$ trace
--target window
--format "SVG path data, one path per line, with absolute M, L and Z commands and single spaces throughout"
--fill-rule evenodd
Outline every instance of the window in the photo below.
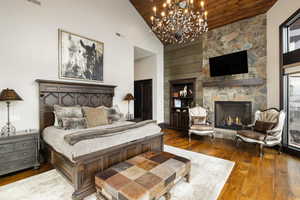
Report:
M 287 113 L 285 127 L 283 137 L 283 145 L 289 149 L 295 152 L 300 153 L 300 8 L 280 26 L 281 41 L 281 46 L 280 50 L 281 56 L 281 64 L 280 68 L 281 80 L 281 108 Z
M 287 115 L 288 123 L 288 131 L 289 145 L 299 148 L 300 148 L 300 74 L 292 74 L 288 75 L 288 83 L 287 87 L 288 87 L 287 109 L 288 117 Z
M 300 17 L 293 22 L 293 23 L 289 25 L 287 29 L 288 33 L 287 32 L 288 38 L 288 52 L 294 51 L 295 50 L 300 49 Z

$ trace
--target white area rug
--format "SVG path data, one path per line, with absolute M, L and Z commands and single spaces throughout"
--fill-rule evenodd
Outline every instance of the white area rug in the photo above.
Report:
M 229 161 L 210 156 L 205 155 L 165 145 L 165 151 L 190 159 L 192 161 L 191 176 L 191 183 L 188 183 L 183 180 L 176 184 L 171 191 L 172 200 L 216 200 L 232 170 L 234 165 L 234 162 Z M 71 200 L 71 195 L 73 192 L 73 188 L 56 170 L 52 170 L 5 186 L 0 187 L 0 199 L 3 200 Z M 87 200 L 96 200 L 95 194 L 84 199 Z

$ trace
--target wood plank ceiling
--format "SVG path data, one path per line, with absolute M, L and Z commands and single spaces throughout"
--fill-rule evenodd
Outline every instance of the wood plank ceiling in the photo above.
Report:
M 208 24 L 209 30 L 219 27 L 247 18 L 255 16 L 260 14 L 265 13 L 272 7 L 277 0 L 204 0 L 205 4 L 205 8 L 208 12 Z M 145 20 L 151 28 L 151 20 L 150 18 L 153 13 L 151 8 L 156 5 L 158 9 L 162 7 L 162 4 L 167 0 L 130 0 L 130 1 Z M 194 0 L 195 4 L 199 6 L 201 0 Z

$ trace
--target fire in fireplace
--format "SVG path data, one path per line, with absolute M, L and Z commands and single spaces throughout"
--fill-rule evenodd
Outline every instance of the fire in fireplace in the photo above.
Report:
M 220 128 L 238 130 L 242 129 L 243 125 L 247 125 L 251 123 L 252 109 L 252 103 L 247 101 L 216 101 L 215 104 L 215 126 L 216 128 Z

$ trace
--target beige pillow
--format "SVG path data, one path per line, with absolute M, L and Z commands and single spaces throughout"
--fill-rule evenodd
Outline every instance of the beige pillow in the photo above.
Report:
M 83 107 L 83 111 L 86 119 L 87 121 L 87 127 L 90 128 L 103 125 L 107 125 L 108 123 L 107 111 L 102 107 L 95 108 L 89 107 Z
M 206 117 L 204 116 L 205 117 L 197 116 L 192 116 L 192 123 L 195 125 L 202 125 L 206 124 Z

